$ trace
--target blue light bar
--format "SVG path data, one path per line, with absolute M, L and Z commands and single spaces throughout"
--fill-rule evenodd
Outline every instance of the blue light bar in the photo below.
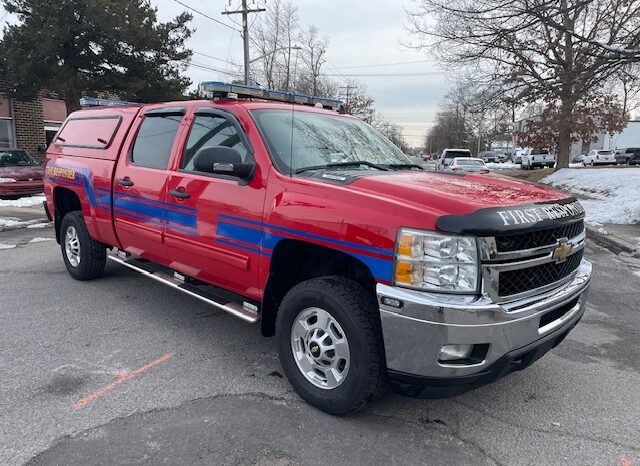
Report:
M 133 102 L 116 100 L 108 99 L 96 98 L 84 97 L 80 99 L 80 103 L 81 107 L 106 106 L 111 106 L 134 105 L 138 103 Z
M 334 110 L 340 110 L 344 103 L 340 100 L 300 94 L 279 90 L 270 90 L 255 86 L 251 86 L 213 81 L 210 82 L 204 82 L 200 84 L 200 90 L 212 98 L 216 97 L 221 98 L 255 98 L 274 101 L 296 103 L 305 105 L 318 106 Z

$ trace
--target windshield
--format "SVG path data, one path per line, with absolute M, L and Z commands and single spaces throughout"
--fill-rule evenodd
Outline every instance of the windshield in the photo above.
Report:
M 545 149 L 539 150 L 535 150 L 535 149 L 531 151 L 531 155 L 549 155 L 549 151 Z
M 370 169 L 372 165 L 412 164 L 411 160 L 398 148 L 374 128 L 358 119 L 310 112 L 309 111 L 271 110 L 254 110 L 252 113 L 267 142 L 276 167 L 282 172 L 287 173 L 295 172 L 308 167 L 320 167 L 332 164 L 342 164 L 348 162 L 365 162 L 371 165 L 351 165 L 348 169 Z
M 446 158 L 467 157 L 471 157 L 471 153 L 468 151 L 451 151 L 447 150 L 445 153 L 444 157 Z
M 39 166 L 40 164 L 32 157 L 23 151 L 0 151 L 0 167 L 8 167 L 31 166 Z
M 482 160 L 466 159 L 458 159 L 454 162 L 458 165 L 463 166 L 484 166 L 484 162 Z

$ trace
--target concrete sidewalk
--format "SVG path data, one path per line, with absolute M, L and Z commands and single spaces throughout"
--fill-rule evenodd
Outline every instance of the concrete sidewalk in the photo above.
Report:
M 587 230 L 588 238 L 594 242 L 608 249 L 617 254 L 622 253 L 636 257 L 640 257 L 640 224 L 625 225 L 615 224 L 605 224 L 601 227 L 587 225 Z

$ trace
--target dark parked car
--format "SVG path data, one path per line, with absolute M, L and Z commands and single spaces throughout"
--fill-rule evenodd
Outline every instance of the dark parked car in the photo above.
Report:
M 44 192 L 43 176 L 44 174 L 44 169 L 42 165 L 25 151 L 17 149 L 0 149 L 0 196 L 15 196 L 36 194 Z
M 640 164 L 640 148 L 625 148 L 616 150 L 615 157 L 617 164 L 626 164 L 633 165 Z

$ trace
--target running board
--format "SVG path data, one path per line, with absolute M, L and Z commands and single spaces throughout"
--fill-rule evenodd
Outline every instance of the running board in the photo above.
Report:
M 258 306 L 247 301 L 240 303 L 231 299 L 231 293 L 222 290 L 182 275 L 169 269 L 165 268 L 145 259 L 138 258 L 119 251 L 108 252 L 107 257 L 111 260 L 127 267 L 155 280 L 187 294 L 250 323 L 256 323 L 259 319 Z

